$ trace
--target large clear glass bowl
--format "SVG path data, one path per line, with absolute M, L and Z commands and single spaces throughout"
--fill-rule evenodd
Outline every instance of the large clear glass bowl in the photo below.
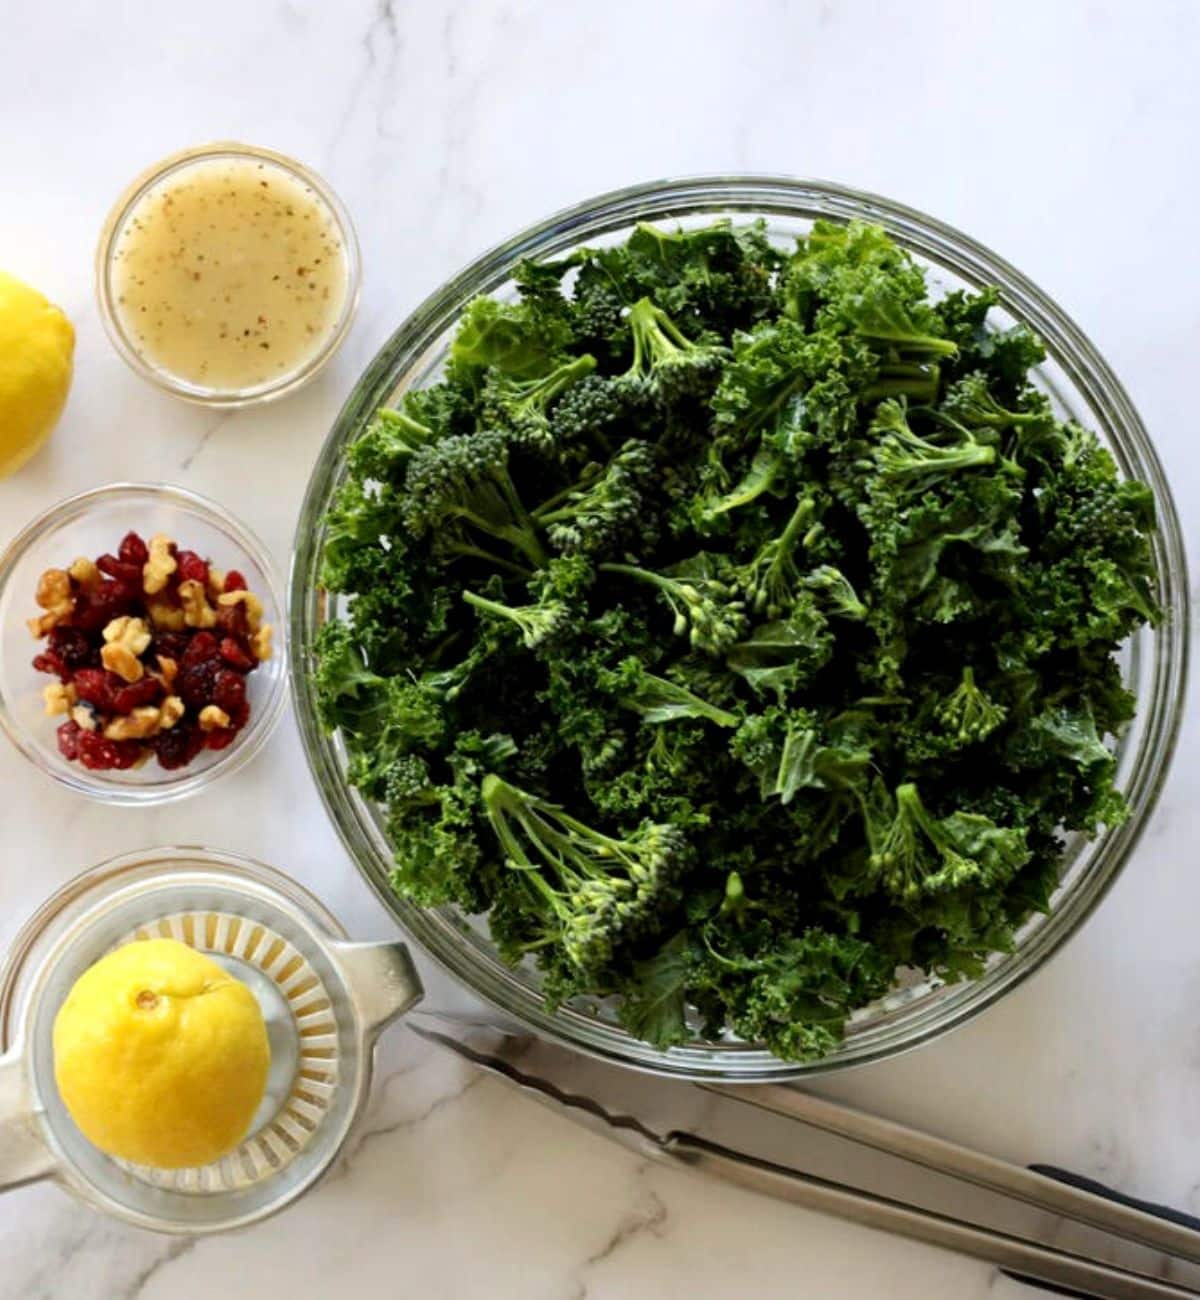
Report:
M 481 997 L 538 1032 L 589 1053 L 661 1074 L 745 1082 L 815 1075 L 896 1054 L 941 1034 L 987 1007 L 1044 963 L 1092 912 L 1136 847 L 1166 776 L 1180 719 L 1186 672 L 1188 626 L 1185 557 L 1171 493 L 1147 433 L 1122 386 L 1080 329 L 1022 274 L 970 238 L 914 210 L 879 197 L 824 183 L 765 177 L 714 177 L 648 184 L 604 195 L 539 222 L 478 259 L 423 303 L 385 344 L 352 392 L 322 450 L 311 480 L 297 531 L 291 589 L 291 671 L 303 741 L 324 801 L 360 871 L 406 931 L 446 970 Z M 1158 501 L 1160 525 L 1155 541 L 1164 624 L 1141 632 L 1124 648 L 1123 667 L 1139 709 L 1118 750 L 1119 781 L 1131 806 L 1129 821 L 1090 842 L 1078 839 L 1068 846 L 1052 912 L 1026 922 L 1013 952 L 994 956 L 980 979 L 952 985 L 912 979 L 855 1017 L 838 1051 L 811 1064 L 786 1063 L 746 1042 L 696 1043 L 662 1052 L 628 1035 L 605 1006 L 545 1009 L 534 970 L 509 968 L 496 956 L 483 923 L 449 908 L 423 909 L 395 896 L 387 883 L 391 857 L 380 810 L 361 798 L 345 779 L 345 754 L 338 738 L 324 735 L 317 720 L 310 680 L 314 636 L 323 621 L 343 613 L 342 601 L 321 589 L 318 576 L 326 507 L 345 473 L 345 452 L 379 406 L 436 379 L 461 310 L 477 294 L 513 295 L 511 275 L 519 259 L 560 257 L 579 245 L 621 241 L 637 221 L 701 224 L 723 217 L 766 220 L 771 236 L 786 244 L 818 218 L 862 218 L 882 225 L 926 266 L 935 291 L 995 283 L 1002 292 L 996 327 L 1023 320 L 1044 340 L 1049 356 L 1038 378 L 1063 414 L 1099 432 L 1125 473 L 1149 483 Z

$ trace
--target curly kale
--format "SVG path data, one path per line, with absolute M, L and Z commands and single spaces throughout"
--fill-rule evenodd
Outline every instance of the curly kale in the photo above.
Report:
M 323 726 L 342 733 L 350 783 L 377 805 L 396 857 L 391 887 L 414 903 L 484 914 L 501 957 L 535 968 L 548 1003 L 606 998 L 628 1031 L 660 1047 L 706 1039 L 747 1038 L 792 1061 L 836 1052 L 849 1018 L 889 990 L 900 967 L 948 981 L 976 977 L 1033 912 L 1052 906 L 1068 836 L 1095 834 L 1125 818 L 1115 749 L 1134 712 L 1118 652 L 1126 639 L 1161 618 L 1151 491 L 1127 479 L 1097 436 L 1066 419 L 1036 373 L 1045 351 L 1025 325 L 1000 322 L 995 290 L 931 295 L 920 264 L 878 226 L 820 220 L 789 249 L 757 225 L 670 230 L 641 223 L 623 243 L 516 268 L 513 300 L 478 299 L 465 310 L 440 378 L 377 413 L 354 444 L 324 523 L 322 577 L 333 614 L 318 636 L 311 684 Z

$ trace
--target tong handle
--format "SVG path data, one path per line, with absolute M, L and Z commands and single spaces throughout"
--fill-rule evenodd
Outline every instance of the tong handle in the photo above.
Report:
M 41 1135 L 29 1086 L 26 1065 L 22 1049 L 18 1046 L 0 1058 L 0 1191 L 18 1187 L 49 1176 L 56 1168 L 56 1160 Z
M 1197 1290 L 1110 1265 L 1020 1237 L 984 1227 L 772 1163 L 710 1142 L 691 1133 L 675 1132 L 664 1141 L 663 1152 L 678 1163 L 752 1190 L 869 1227 L 897 1234 L 985 1261 L 1020 1279 L 1062 1294 L 1098 1300 L 1185 1300 L 1199 1296 Z
M 1200 1219 L 1169 1206 L 1165 1206 L 1128 1196 L 1098 1181 L 1052 1165 L 1034 1164 L 1029 1167 L 1033 1172 L 1094 1196 L 1101 1197 L 1148 1215 L 1155 1216 L 1200 1234 Z M 1059 1295 L 1087 1299 L 1085 1293 L 1050 1285 L 1019 1273 L 1005 1270 L 1013 1279 Z
M 1175 1208 L 1132 1197 L 1094 1179 L 1049 1164 L 1033 1164 L 1028 1167 L 1035 1173 L 1050 1178 L 1086 1193 L 1109 1200 L 1141 1213 L 1161 1219 L 1200 1234 L 1200 1219 Z
M 1087 1179 L 1051 1175 L 1041 1166 L 1026 1168 L 796 1088 L 767 1085 L 740 1088 L 704 1084 L 707 1091 L 810 1125 L 883 1153 L 1123 1239 L 1195 1263 L 1200 1263 L 1200 1223 L 1183 1215 L 1125 1197 Z

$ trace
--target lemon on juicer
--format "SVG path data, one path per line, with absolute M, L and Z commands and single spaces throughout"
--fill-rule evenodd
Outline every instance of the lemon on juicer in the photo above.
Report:
M 0 270 L 0 479 L 16 470 L 42 446 L 60 417 L 70 388 L 75 335 L 67 316 L 36 290 Z
M 106 1154 L 139 1164 L 168 1169 L 205 1165 L 230 1152 L 244 1139 L 265 1091 L 271 1055 L 262 1011 L 251 990 L 207 956 L 174 939 L 132 941 L 102 958 L 77 979 L 56 1017 L 53 1032 L 55 1075 L 61 1098 L 84 1136 Z

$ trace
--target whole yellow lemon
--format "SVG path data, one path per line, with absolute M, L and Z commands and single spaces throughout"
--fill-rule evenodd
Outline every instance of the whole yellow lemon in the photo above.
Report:
M 77 980 L 56 1016 L 53 1033 L 56 1082 L 62 1099 L 82 1134 L 105 1153 L 139 1164 L 167 1169 L 204 1165 L 233 1150 L 245 1136 L 265 1090 L 270 1054 L 263 1014 L 251 990 L 208 957 L 173 939 L 154 939 L 129 943 L 105 956 Z
M 70 388 L 75 331 L 64 313 L 31 287 L 0 270 L 0 478 L 14 472 L 44 443 L 60 417 Z

